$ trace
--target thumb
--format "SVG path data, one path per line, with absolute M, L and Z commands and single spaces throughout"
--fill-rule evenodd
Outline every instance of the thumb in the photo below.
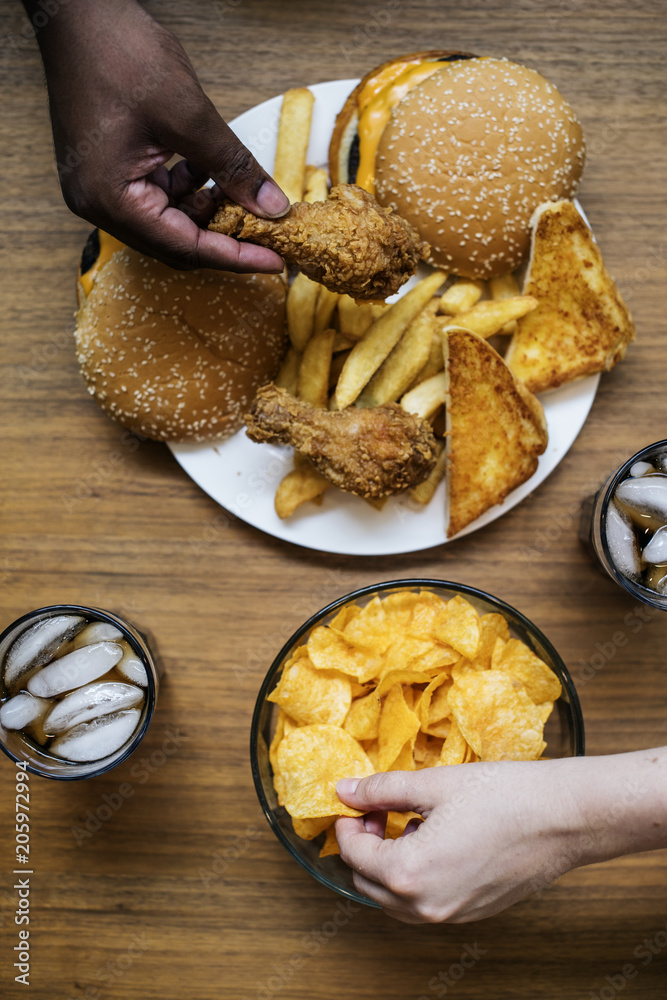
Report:
M 336 786 L 337 795 L 346 804 L 363 812 L 388 811 L 414 811 L 423 815 L 433 807 L 433 796 L 424 777 L 425 771 L 392 771 L 379 773 L 361 779 L 351 778 L 340 779 Z
M 289 199 L 217 112 L 207 97 L 207 113 L 199 118 L 197 126 L 188 128 L 187 136 L 182 136 L 177 148 L 191 162 L 208 173 L 223 193 L 256 215 L 275 219 L 285 214 L 289 208 Z

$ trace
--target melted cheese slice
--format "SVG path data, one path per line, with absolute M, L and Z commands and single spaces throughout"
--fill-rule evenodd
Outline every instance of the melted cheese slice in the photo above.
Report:
M 93 265 L 83 274 L 79 276 L 79 282 L 86 297 L 90 294 L 94 283 L 100 271 L 111 258 L 114 253 L 125 246 L 122 242 L 101 230 L 98 229 L 100 250 L 97 258 Z
M 359 98 L 359 167 L 357 172 L 356 183 L 370 193 L 374 194 L 374 183 L 375 161 L 379 141 L 393 109 L 408 92 L 445 65 L 438 60 L 415 63 L 395 63 L 387 67 L 364 87 Z

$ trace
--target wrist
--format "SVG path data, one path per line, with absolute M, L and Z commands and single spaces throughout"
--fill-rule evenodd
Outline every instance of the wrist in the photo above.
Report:
M 568 845 L 573 855 L 572 866 L 576 867 L 625 855 L 667 847 L 667 747 L 601 757 L 581 758 L 569 775 L 575 818 Z

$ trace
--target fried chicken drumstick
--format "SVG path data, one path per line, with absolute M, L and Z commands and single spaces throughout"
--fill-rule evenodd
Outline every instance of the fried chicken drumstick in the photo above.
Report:
M 373 197 L 356 185 L 339 185 L 332 189 L 326 201 L 294 204 L 285 216 L 274 220 L 258 218 L 236 203 L 226 202 L 218 210 L 208 229 L 274 249 L 288 262 L 297 265 L 304 274 L 335 292 L 346 293 L 358 299 L 382 300 L 396 292 L 415 271 L 420 260 L 428 256 L 430 249 L 408 223 L 389 209 L 379 206 Z
M 309 458 L 315 467 L 340 489 L 368 498 L 378 498 L 393 494 L 423 481 L 432 469 L 436 458 L 435 440 L 429 424 L 404 410 L 396 403 L 370 408 L 350 408 L 340 411 L 327 411 L 298 400 L 284 390 L 270 384 L 258 391 L 250 412 L 246 417 L 248 435 L 253 441 L 287 444 Z

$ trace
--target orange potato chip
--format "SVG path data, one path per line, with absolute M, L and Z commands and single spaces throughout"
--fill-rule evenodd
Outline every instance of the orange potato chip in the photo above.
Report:
M 499 638 L 505 641 L 509 640 L 510 636 L 509 628 L 503 616 L 497 613 L 488 613 L 481 616 L 479 620 L 480 630 L 480 645 L 473 664 L 479 669 L 490 669 L 493 650 L 497 639 Z
M 345 729 L 356 739 L 360 741 L 377 739 L 378 733 L 381 702 L 375 690 L 368 694 L 353 701 L 343 724 Z
M 336 782 L 344 777 L 364 777 L 373 773 L 373 766 L 363 750 L 350 734 L 341 728 L 330 725 L 308 725 L 295 729 L 283 739 L 277 751 L 277 766 L 284 785 L 284 805 L 291 816 L 299 819 L 318 818 L 335 815 L 359 816 L 360 812 L 345 805 L 338 797 L 335 790 Z
M 561 695 L 561 686 L 557 677 L 545 663 L 525 644 L 519 640 L 510 638 L 501 648 L 498 643 L 494 649 L 492 664 L 492 669 L 505 670 L 522 682 L 528 695 L 535 704 L 556 700 Z
M 397 684 L 387 693 L 380 715 L 378 742 L 378 765 L 380 771 L 403 769 L 413 769 L 412 753 L 419 726 L 419 718 L 407 705 L 401 685 Z
M 382 698 L 396 684 L 406 685 L 421 684 L 428 684 L 430 677 L 427 673 L 408 669 L 395 669 L 383 675 L 375 690 L 376 697 Z
M 474 659 L 479 649 L 481 637 L 481 633 L 478 614 L 475 608 L 459 594 L 444 604 L 444 608 L 434 634 L 438 640 L 449 645 L 470 660 Z
M 308 840 L 314 839 L 330 827 L 331 827 L 335 820 L 336 816 L 329 816 L 315 819 L 307 818 L 292 818 L 293 827 L 296 834 L 303 839 Z
M 543 723 L 539 710 L 528 696 L 523 685 L 508 673 L 500 670 L 480 671 L 472 670 L 459 677 L 454 683 L 449 693 L 449 702 L 453 716 L 466 740 L 481 760 L 529 760 L 539 758 L 546 745 L 542 737 Z
M 290 657 L 271 699 L 280 706 L 269 754 L 278 799 L 292 815 L 296 833 L 308 840 L 327 832 L 319 857 L 339 853 L 333 823 L 337 815 L 361 815 L 338 800 L 334 786 L 341 777 L 364 776 L 377 771 L 404 770 L 498 759 L 534 759 L 544 750 L 543 728 L 560 693 L 560 682 L 546 664 L 524 643 L 511 637 L 506 618 L 494 612 L 480 616 L 472 604 L 459 595 L 445 601 L 434 593 L 414 591 L 373 598 L 364 608 L 350 605 L 340 609 L 329 626 L 318 626 Z M 385 837 L 399 837 L 413 814 L 389 813 Z
M 455 720 L 453 720 L 450 729 L 449 733 L 444 742 L 440 756 L 439 765 L 445 765 L 460 764 L 464 762 L 468 748 L 467 742 Z
M 421 820 L 422 818 L 418 813 L 410 811 L 404 813 L 402 812 L 388 811 L 385 832 L 385 837 L 391 839 L 397 839 L 402 835 L 409 821 L 413 819 L 417 819 Z
M 413 760 L 416 769 L 435 766 L 438 764 L 443 742 L 442 738 L 430 736 L 420 730 L 416 738 L 413 753 Z
M 267 699 L 276 703 L 299 724 L 328 724 L 338 726 L 342 725 L 350 708 L 352 698 L 349 677 L 314 669 L 309 659 L 302 657 L 284 669 L 278 685 Z
M 319 626 L 313 630 L 308 641 L 308 651 L 311 663 L 316 669 L 335 670 L 352 677 L 360 683 L 366 683 L 376 675 L 381 665 L 381 657 L 351 644 L 338 632 L 329 627 Z
M 319 853 L 319 857 L 322 858 L 332 855 L 339 855 L 340 851 L 337 840 L 335 830 L 335 824 L 331 824 L 327 829 L 324 843 Z

